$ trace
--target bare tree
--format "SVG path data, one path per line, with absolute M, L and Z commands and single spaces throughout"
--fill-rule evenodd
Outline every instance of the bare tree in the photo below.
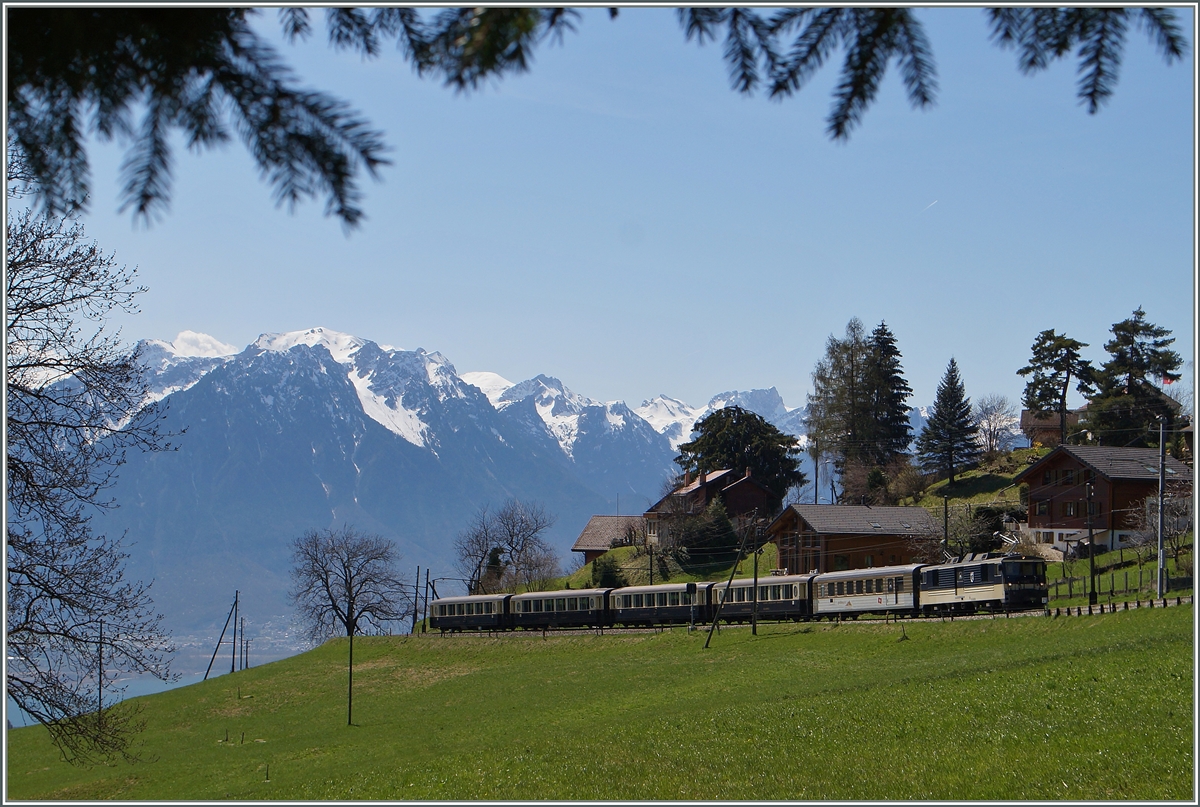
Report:
M 976 402 L 974 409 L 974 418 L 978 431 L 978 437 L 987 457 L 991 457 L 1000 452 L 1009 450 L 1014 443 L 1015 437 L 1013 430 L 1018 421 L 1015 406 L 1006 396 L 994 393 L 984 396 Z
M 382 629 L 411 615 L 413 606 L 407 586 L 395 570 L 401 559 L 392 542 L 377 535 L 363 534 L 347 526 L 336 530 L 310 530 L 293 542 L 291 597 L 315 642 L 339 634 L 349 637 L 348 725 L 352 722 L 353 636 L 366 628 Z
M 167 681 L 173 648 L 149 597 L 148 585 L 124 579 L 126 555 L 119 539 L 92 533 L 91 516 L 116 504 L 104 496 L 128 450 L 162 450 L 170 447 L 157 425 L 158 411 L 142 406 L 146 393 L 136 354 L 123 350 L 118 334 L 106 334 L 105 323 L 113 312 L 136 313 L 135 296 L 145 289 L 134 284 L 135 271 L 120 266 L 94 243 L 87 243 L 82 226 L 72 220 L 11 211 L 6 220 L 6 391 L 7 693 L 21 709 L 46 726 L 65 759 L 73 763 L 125 756 L 141 723 L 135 707 L 103 705 L 109 678 L 122 673 L 148 674 Z M 9 153 L 9 195 L 29 181 L 20 162 Z
M 533 591 L 557 573 L 557 559 L 542 537 L 542 533 L 555 523 L 555 517 L 547 513 L 543 505 L 537 502 L 524 503 L 516 499 L 509 499 L 493 516 L 493 528 L 504 557 L 506 567 L 505 580 L 509 589 L 514 590 L 522 586 Z M 548 574 L 553 565 L 554 574 Z
M 503 575 L 506 565 L 503 560 L 503 551 L 494 520 L 485 504 L 477 512 L 465 529 L 459 534 L 454 543 L 455 563 L 457 569 L 467 583 L 468 592 L 472 594 L 489 594 L 501 591 L 503 584 Z
M 1186 539 L 1193 533 L 1192 484 L 1185 481 L 1170 481 L 1164 491 L 1163 536 L 1164 549 L 1179 565 L 1181 557 L 1187 549 Z M 1146 499 L 1143 507 L 1134 512 L 1131 519 L 1135 532 L 1126 542 L 1135 552 L 1140 566 L 1157 553 L 1158 533 L 1158 496 L 1151 496 Z

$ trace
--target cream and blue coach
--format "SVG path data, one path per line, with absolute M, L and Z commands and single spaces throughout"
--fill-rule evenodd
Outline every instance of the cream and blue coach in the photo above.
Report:
M 816 575 L 813 581 L 812 616 L 834 618 L 839 616 L 867 613 L 916 613 L 917 595 L 921 564 L 903 565 L 832 572 Z

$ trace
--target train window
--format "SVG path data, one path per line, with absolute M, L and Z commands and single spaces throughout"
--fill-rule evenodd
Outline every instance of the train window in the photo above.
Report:
M 798 599 L 801 595 L 800 594 L 800 588 L 799 584 L 795 584 L 792 588 L 794 593 L 792 595 L 794 599 Z
M 843 581 L 836 581 L 836 592 L 837 596 L 842 596 L 844 593 L 844 585 Z
M 889 593 L 893 591 L 894 585 L 894 578 L 887 578 L 886 583 L 886 589 Z
M 485 614 L 489 615 L 494 613 L 494 604 L 490 601 L 485 604 Z
M 770 586 L 770 599 L 774 601 L 775 600 L 780 600 L 781 596 L 782 586 Z
M 633 595 L 633 606 L 638 608 L 643 607 L 643 595 L 638 594 Z
M 533 611 L 537 613 L 541 613 L 543 608 L 543 601 L 539 599 L 533 601 Z
M 557 598 L 554 602 L 554 609 L 561 612 L 566 610 L 566 598 Z
M 855 583 L 855 594 L 863 594 L 863 581 L 858 579 Z
M 464 604 L 458 602 L 457 607 L 457 615 L 464 615 Z
M 680 605 L 680 592 L 669 592 L 669 605 L 676 606 Z
M 578 605 L 578 598 L 568 598 L 566 605 L 568 611 L 574 611 L 579 610 Z
M 667 603 L 667 596 L 665 592 L 661 592 L 656 594 L 656 605 L 660 607 L 665 607 Z
M 895 580 L 896 592 L 904 592 L 904 577 L 896 577 Z

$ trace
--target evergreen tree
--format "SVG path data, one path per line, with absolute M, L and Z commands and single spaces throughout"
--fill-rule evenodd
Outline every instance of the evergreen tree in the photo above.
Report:
M 723 503 L 719 498 L 714 498 L 702 513 L 690 518 L 683 524 L 679 544 L 687 550 L 688 557 L 695 561 L 702 562 L 729 559 L 739 544 L 739 537 Z
M 808 397 L 807 431 L 810 437 L 816 440 L 823 453 L 835 455 L 838 472 L 843 473 L 847 460 L 858 459 L 866 435 L 873 430 L 870 422 L 871 412 L 866 375 L 869 364 L 869 350 L 862 323 L 856 316 L 848 322 L 844 336 L 841 340 L 832 335 L 827 339 L 825 356 L 818 362 L 812 374 L 813 390 Z
M 806 478 L 799 468 L 797 439 L 780 431 L 760 416 L 736 406 L 716 410 L 696 424 L 697 437 L 679 447 L 680 455 L 673 460 L 682 470 L 695 472 L 731 469 L 740 476 L 749 468 L 753 477 L 776 495 L 776 508 L 790 487 L 805 484 Z
M 1158 417 L 1163 416 L 1168 432 L 1173 431 L 1176 408 L 1166 394 L 1151 382 L 1157 378 L 1163 383 L 1173 383 L 1182 377 L 1176 372 L 1182 364 L 1182 357 L 1168 347 L 1175 341 L 1170 330 L 1145 321 L 1145 311 L 1140 306 L 1131 317 L 1112 326 L 1113 339 L 1103 346 L 1111 357 L 1100 369 L 1097 375 L 1099 391 L 1088 403 L 1087 428 L 1101 444 L 1139 446 L 1157 444 Z
M 884 466 L 907 452 L 912 439 L 908 402 L 913 391 L 904 377 L 895 337 L 887 327 L 885 322 L 881 322 L 872 333 L 868 343 L 868 358 L 866 382 L 869 409 L 868 426 L 871 431 L 863 451 L 876 467 Z
M 934 406 L 925 428 L 918 439 L 917 449 L 923 467 L 936 470 L 946 474 L 950 482 L 954 481 L 955 472 L 978 459 L 980 450 L 976 440 L 977 428 L 973 421 L 971 403 L 965 392 L 956 361 L 952 357 L 938 389 Z
M 1049 329 L 1039 334 L 1032 346 L 1030 363 L 1016 372 L 1021 376 L 1031 376 L 1025 387 L 1022 400 L 1024 407 L 1038 417 L 1054 413 L 1060 414 L 1060 442 L 1065 444 L 1067 440 L 1066 427 L 1067 395 L 1074 377 L 1077 392 L 1086 396 L 1095 393 L 1094 383 L 1095 371 L 1091 362 L 1082 358 L 1079 352 L 1088 345 Z

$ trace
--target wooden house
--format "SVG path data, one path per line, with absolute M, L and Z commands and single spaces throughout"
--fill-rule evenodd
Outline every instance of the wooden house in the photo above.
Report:
M 927 510 L 921 507 L 802 504 L 794 504 L 785 509 L 767 529 L 768 539 L 778 547 L 778 566 L 789 574 L 834 571 L 906 564 L 914 561 L 913 541 L 942 535 L 942 529 Z
M 1035 541 L 1065 552 L 1070 545 L 1086 538 L 1088 525 L 1088 485 L 1091 484 L 1091 525 L 1096 546 L 1104 546 L 1110 549 L 1122 546 L 1134 530 L 1134 517 L 1144 506 L 1145 498 L 1158 494 L 1159 450 L 1151 448 L 1067 445 L 1059 447 L 1014 477 L 1014 483 L 1026 486 L 1021 495 L 1028 508 L 1028 519 L 1022 530 L 1032 531 Z M 1165 467 L 1167 481 L 1192 481 L 1191 468 L 1168 455 Z
M 572 551 L 583 553 L 585 563 L 590 563 L 604 554 L 615 546 L 629 545 L 637 541 L 643 533 L 644 525 L 642 517 L 634 515 L 594 515 L 589 521 L 572 547 Z
M 714 499 L 721 499 L 729 517 L 734 523 L 755 513 L 761 518 L 770 518 L 778 505 L 778 497 L 768 488 L 753 478 L 749 468 L 741 477 L 728 468 L 707 472 L 700 472 L 694 479 L 686 473 L 683 484 L 661 499 L 643 514 L 650 543 L 661 543 L 673 518 L 684 515 L 695 515 L 703 512 Z

